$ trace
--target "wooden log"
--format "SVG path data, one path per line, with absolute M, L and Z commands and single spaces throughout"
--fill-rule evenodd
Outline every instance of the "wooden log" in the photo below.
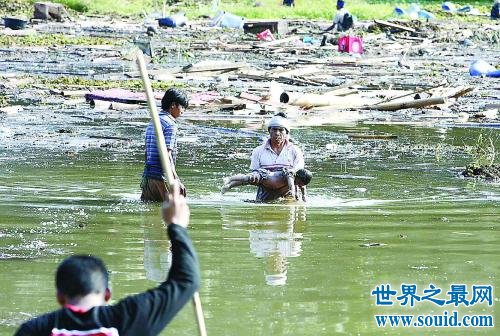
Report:
M 362 97 L 361 96 L 343 97 L 331 95 L 326 95 L 307 93 L 309 94 L 295 93 L 283 93 L 282 96 L 282 101 L 291 105 L 303 107 L 333 107 L 341 109 L 349 108 L 353 108 L 360 107 L 370 102 L 370 100 Z
M 289 77 L 279 76 L 276 80 L 279 82 L 284 83 L 288 83 L 297 85 L 301 85 L 318 86 L 324 85 L 324 83 L 320 83 L 310 80 L 304 79 L 297 77 Z
M 439 88 L 446 84 L 444 83 L 440 83 L 430 88 L 428 87 L 422 88 L 412 92 L 397 96 L 388 98 L 383 100 L 380 104 L 383 103 L 387 103 L 387 102 L 402 98 L 412 95 L 415 95 L 426 92 L 432 89 Z
M 415 29 L 390 22 L 382 20 L 379 20 L 375 19 L 374 22 L 379 25 L 388 27 L 396 29 L 410 32 L 415 33 L 416 31 Z
M 183 72 L 203 72 L 224 71 L 228 71 L 240 69 L 240 68 L 248 66 L 248 64 L 244 63 L 233 63 L 231 64 L 204 64 L 198 65 L 194 64 L 190 64 L 182 68 Z
M 343 88 L 339 88 L 322 93 L 325 95 L 342 96 L 347 96 L 347 95 L 359 93 L 358 89 L 345 87 Z
M 410 101 L 391 103 L 387 103 L 374 105 L 364 107 L 372 110 L 393 111 L 402 109 L 415 108 L 420 108 L 428 106 L 437 105 L 446 103 L 447 99 L 444 97 L 434 97 L 432 98 L 418 99 Z
M 454 91 L 448 93 L 447 97 L 450 98 L 457 98 L 462 96 L 468 93 L 473 91 L 476 88 L 474 87 L 460 87 L 462 88 L 458 88 Z
M 413 41 L 424 42 L 425 40 L 425 38 L 415 37 L 410 36 L 406 36 L 400 35 L 402 36 L 393 36 L 397 39 L 409 40 Z

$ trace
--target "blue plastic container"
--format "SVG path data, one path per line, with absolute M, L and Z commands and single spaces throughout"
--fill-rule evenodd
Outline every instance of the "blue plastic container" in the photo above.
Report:
M 224 13 L 224 14 L 221 19 L 219 25 L 224 28 L 237 28 L 242 29 L 245 22 L 245 19 L 239 16 L 237 16 L 233 14 L 228 13 Z
M 174 15 L 167 17 L 158 19 L 158 22 L 159 26 L 170 27 L 174 28 L 175 27 L 179 27 L 185 25 L 187 21 L 185 16 L 181 15 Z
M 5 17 L 3 18 L 4 22 L 4 26 L 13 30 L 18 30 L 25 29 L 27 24 L 27 20 L 20 19 L 16 18 Z
M 394 11 L 396 15 L 398 15 L 403 16 L 407 14 L 405 10 L 403 8 L 399 7 L 395 7 Z
M 488 63 L 482 60 L 475 60 L 471 65 L 469 69 L 469 72 L 471 76 L 484 76 L 489 77 L 500 78 L 500 70 L 495 70 L 497 69 Z

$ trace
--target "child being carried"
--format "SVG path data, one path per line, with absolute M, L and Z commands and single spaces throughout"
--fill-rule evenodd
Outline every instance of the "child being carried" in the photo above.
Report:
M 224 178 L 224 184 L 220 191 L 223 194 L 234 187 L 245 185 L 252 185 L 261 186 L 272 191 L 281 197 L 290 197 L 298 200 L 300 199 L 299 194 L 301 194 L 301 199 L 306 202 L 306 185 L 312 180 L 312 173 L 308 170 L 303 168 L 298 170 L 295 172 L 285 168 L 280 169 L 282 170 L 271 171 L 264 169 L 259 169 L 247 174 L 239 174 Z

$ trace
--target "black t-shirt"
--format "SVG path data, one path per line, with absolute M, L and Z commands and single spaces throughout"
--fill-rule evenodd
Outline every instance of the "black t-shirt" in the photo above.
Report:
M 186 229 L 172 223 L 168 228 L 168 232 L 171 242 L 173 259 L 167 280 L 155 288 L 142 293 L 124 298 L 115 305 L 94 307 L 86 312 L 76 312 L 66 307 L 50 313 L 45 314 L 23 323 L 14 336 L 38 335 L 43 336 L 67 336 L 72 335 L 91 336 L 158 335 L 192 296 L 199 286 L 199 272 L 197 258 Z

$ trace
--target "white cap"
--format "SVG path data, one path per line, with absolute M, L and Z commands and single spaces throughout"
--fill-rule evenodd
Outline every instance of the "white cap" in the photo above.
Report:
M 288 119 L 278 115 L 276 115 L 272 117 L 268 123 L 268 129 L 272 127 L 278 127 L 285 128 L 288 134 L 290 131 L 290 123 Z

